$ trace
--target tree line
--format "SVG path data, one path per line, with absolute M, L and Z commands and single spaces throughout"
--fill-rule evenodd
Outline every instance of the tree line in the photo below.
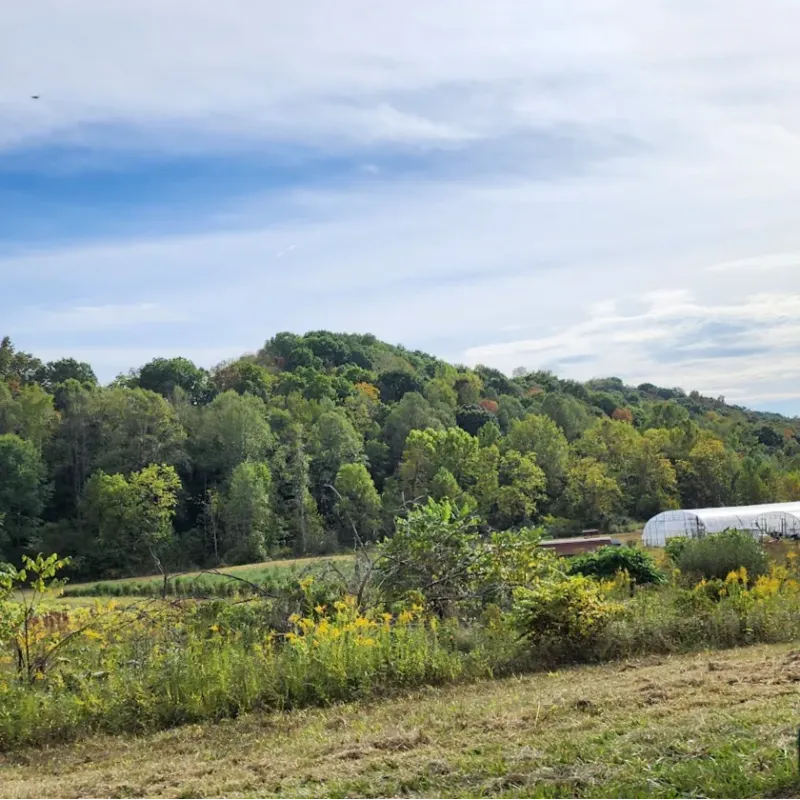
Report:
M 16 349 L 8 336 L 0 344 L 0 560 L 18 562 L 25 553 L 54 552 L 70 557 L 78 577 L 112 577 L 170 569 L 254 562 L 280 554 L 321 554 L 391 535 L 397 518 L 425 499 L 447 500 L 474 515 L 485 532 L 537 524 L 560 536 L 592 526 L 610 530 L 667 509 L 800 499 L 800 421 L 726 405 L 725 400 L 646 384 L 631 388 L 615 378 L 578 383 L 541 371 L 516 369 L 511 377 L 484 365 L 471 369 L 361 335 L 315 331 L 301 336 L 279 332 L 256 352 L 206 370 L 183 358 L 159 358 L 101 387 L 90 365 L 70 359 L 47 363 Z

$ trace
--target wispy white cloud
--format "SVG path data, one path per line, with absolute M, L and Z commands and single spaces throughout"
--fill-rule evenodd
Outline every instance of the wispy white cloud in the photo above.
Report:
M 800 268 L 800 251 L 765 254 L 764 255 L 733 260 L 711 265 L 707 269 L 712 272 L 755 271 L 787 270 Z
M 7 322 L 13 330 L 24 335 L 33 332 L 45 332 L 49 334 L 61 334 L 77 332 L 98 332 L 123 329 L 154 324 L 187 322 L 190 318 L 185 311 L 165 307 L 157 303 L 146 302 L 133 304 L 84 305 L 46 309 L 31 307 L 25 309 L 23 313 L 11 317 Z
M 800 246 L 795 214 L 800 201 L 800 53 L 796 46 L 800 7 L 789 0 L 750 1 L 520 0 L 432 0 L 422 6 L 309 0 L 299 6 L 244 0 L 120 0 L 30 1 L 0 4 L 0 75 L 15 76 L 0 89 L 0 149 L 46 142 L 78 142 L 114 163 L 122 149 L 236 153 L 271 143 L 311 146 L 323 154 L 354 153 L 355 188 L 328 185 L 279 192 L 280 202 L 254 195 L 219 208 L 216 231 L 103 241 L 54 248 L 45 240 L 0 261 L 6 288 L 44 281 L 65 293 L 64 309 L 44 316 L 39 331 L 85 333 L 75 347 L 97 346 L 89 334 L 137 328 L 126 344 L 93 353 L 115 371 L 198 338 L 216 347 L 178 348 L 205 363 L 242 345 L 254 347 L 277 329 L 335 328 L 367 331 L 459 359 L 483 360 L 501 367 L 553 365 L 576 378 L 608 373 L 751 399 L 800 397 L 798 313 Z M 433 171 L 404 175 L 378 158 L 396 153 L 460 158 L 445 176 Z M 24 324 L 23 307 L 11 327 L 38 349 L 47 343 Z M 142 343 L 167 321 L 175 324 L 171 337 Z M 74 310 L 90 294 L 95 311 Z
M 468 363 L 493 363 L 509 370 L 517 365 L 564 367 L 582 379 L 614 374 L 633 383 L 654 382 L 663 385 L 681 385 L 714 395 L 722 394 L 739 401 L 760 401 L 771 398 L 782 399 L 800 394 L 800 322 L 800 294 L 764 293 L 746 297 L 736 303 L 702 303 L 684 293 L 645 295 L 646 310 L 630 316 L 598 313 L 578 324 L 562 328 L 548 336 L 470 348 L 465 355 Z

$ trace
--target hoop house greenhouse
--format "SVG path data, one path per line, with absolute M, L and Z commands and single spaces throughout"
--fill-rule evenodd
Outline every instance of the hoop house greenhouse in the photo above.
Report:
M 728 530 L 742 530 L 750 532 L 755 536 L 765 535 L 780 536 L 800 536 L 800 502 L 748 506 L 665 511 L 650 519 L 646 525 L 642 537 L 643 545 L 651 547 L 663 547 L 668 539 L 678 536 L 696 537 Z

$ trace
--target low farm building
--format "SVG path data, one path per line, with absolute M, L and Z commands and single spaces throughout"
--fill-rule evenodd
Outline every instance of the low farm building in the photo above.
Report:
M 609 536 L 591 536 L 587 537 L 581 536 L 582 537 L 561 538 L 542 541 L 539 546 L 553 551 L 562 556 L 572 555 L 592 551 L 605 546 L 620 546 L 623 542 Z

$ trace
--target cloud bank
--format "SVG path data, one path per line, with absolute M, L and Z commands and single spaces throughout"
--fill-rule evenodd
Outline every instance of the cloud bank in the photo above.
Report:
M 277 330 L 328 328 L 365 331 L 467 363 L 548 368 L 578 379 L 606 375 L 696 389 L 742 402 L 800 412 L 800 237 L 794 216 L 800 193 L 800 53 L 795 44 L 800 8 L 787 0 L 636 3 L 632 0 L 432 1 L 419 6 L 310 0 L 295 5 L 201 0 L 31 1 L 0 7 L 0 218 L 0 314 L 21 346 L 41 352 L 81 354 L 107 378 L 151 355 L 178 351 L 206 363 L 253 348 Z

